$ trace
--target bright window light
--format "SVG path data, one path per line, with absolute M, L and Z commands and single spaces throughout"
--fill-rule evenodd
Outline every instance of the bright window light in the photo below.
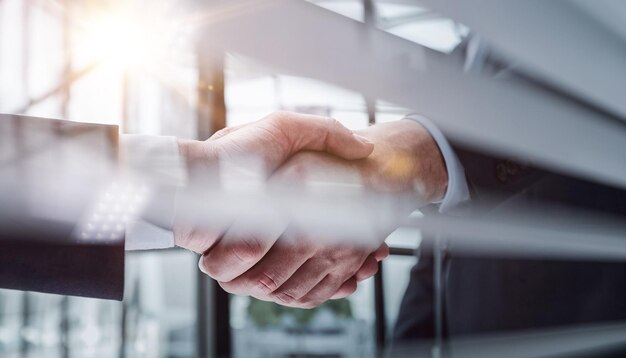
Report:
M 82 62 L 103 65 L 111 65 L 127 70 L 138 70 L 157 71 L 165 63 L 177 55 L 176 38 L 180 36 L 184 26 L 178 26 L 166 16 L 149 12 L 143 13 L 122 7 L 103 10 L 85 18 L 74 30 L 74 53 Z

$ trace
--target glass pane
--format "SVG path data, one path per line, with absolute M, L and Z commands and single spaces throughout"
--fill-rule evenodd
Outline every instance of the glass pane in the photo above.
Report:
M 188 252 L 175 250 L 156 253 L 141 253 L 128 255 L 126 264 L 127 270 L 124 303 L 113 301 L 4 290 L 0 290 L 0 356 L 5 357 L 118 357 L 123 349 L 128 357 L 194 357 L 196 312 L 195 307 L 195 281 L 197 266 L 197 256 Z
M 363 21 L 363 2 L 360 0 L 308 0 L 308 1 L 329 10 L 358 21 Z
M 349 128 L 354 129 L 364 128 L 369 124 L 365 110 L 365 100 L 360 94 L 323 82 L 300 77 L 284 75 L 258 64 L 251 60 L 237 55 L 231 55 L 227 58 L 226 71 L 226 103 L 228 110 L 228 125 L 232 126 L 255 121 L 274 111 L 283 110 L 333 117 Z
M 289 308 L 247 297 L 231 296 L 231 321 L 234 357 L 375 357 L 373 284 L 370 279 L 361 284 L 356 293 L 347 299 L 329 301 L 316 309 L 306 310 Z M 240 56 L 230 55 L 227 64 L 226 97 L 228 112 L 228 125 L 236 125 L 256 120 L 275 110 L 286 110 L 333 117 L 352 129 L 364 128 L 369 124 L 362 95 L 323 82 L 281 74 Z
M 123 24 L 124 32 L 101 19 L 119 4 L 142 10 L 141 20 L 150 22 L 150 16 L 164 13 L 173 18 L 185 8 L 185 1 L 161 1 L 158 7 L 148 0 L 113 0 L 36 2 L 25 0 L 2 0 L 0 8 L 0 111 L 121 125 L 125 132 L 196 137 L 198 74 L 192 34 L 187 26 L 171 32 L 175 37 L 159 39 L 168 55 L 153 53 L 146 66 L 139 66 L 131 56 L 138 50 L 99 52 L 93 45 L 125 44 L 125 36 L 135 37 L 134 27 L 148 26 L 142 22 Z M 112 357 L 125 353 L 127 357 L 195 357 L 196 344 L 196 293 L 197 255 L 180 250 L 127 254 L 126 294 L 124 303 L 90 299 L 0 290 L 0 357 Z M 231 321 L 235 354 L 241 357 L 311 356 L 322 357 L 375 357 L 373 280 L 360 283 L 358 291 L 348 299 L 333 301 L 313 310 L 294 310 L 244 297 L 232 297 Z M 368 124 L 365 101 L 361 94 L 316 80 L 289 75 L 236 54 L 229 54 L 226 63 L 226 97 L 229 126 L 255 121 L 277 109 L 334 117 L 351 129 L 366 128 Z M 426 15 L 427 11 L 414 6 L 377 2 L 380 26 L 395 34 L 444 51 L 457 41 L 455 23 L 438 17 L 420 22 L 410 16 Z M 387 327 L 392 327 L 413 257 L 392 257 L 385 262 L 385 283 Z M 312 1 L 324 8 L 359 21 L 363 19 L 362 1 Z M 408 110 L 378 100 L 376 111 L 377 122 L 400 119 Z M 412 248 L 419 244 L 419 233 L 399 230 L 387 240 L 392 246 Z M 106 64 L 91 67 L 94 53 Z M 154 38 L 150 34 L 142 44 L 150 44 Z
M 456 47 L 467 33 L 467 29 L 463 26 L 430 10 L 414 4 L 382 0 L 375 0 L 377 16 L 378 14 L 377 24 L 379 28 L 393 34 L 426 47 L 442 52 L 449 53 Z
M 411 268 L 417 263 L 417 256 L 391 256 L 383 262 L 383 275 L 385 302 L 385 310 L 387 334 L 388 339 L 392 337 L 393 331 L 398 318 L 398 314 L 405 291 L 409 281 Z
M 373 293 L 372 279 L 363 282 L 355 294 L 346 299 L 332 300 L 312 310 L 286 308 L 273 303 L 261 301 L 252 298 L 235 296 L 231 301 L 233 345 L 235 357 L 248 358 L 277 357 L 375 357 Z

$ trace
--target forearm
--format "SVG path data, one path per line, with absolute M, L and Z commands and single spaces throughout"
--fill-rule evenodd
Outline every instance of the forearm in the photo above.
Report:
M 13 115 L 0 115 L 0 140 L 4 162 L 0 172 L 0 214 L 0 287 L 13 289 L 113 299 L 122 299 L 124 276 L 124 244 L 121 237 L 108 238 L 83 236 L 77 227 L 116 167 L 117 127 Z

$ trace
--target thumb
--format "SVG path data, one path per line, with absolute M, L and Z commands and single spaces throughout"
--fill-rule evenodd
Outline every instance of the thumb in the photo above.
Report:
M 363 159 L 368 157 L 374 149 L 374 144 L 366 138 L 354 133 L 344 126 L 339 121 L 330 118 L 310 115 L 292 114 L 283 118 L 279 124 L 283 126 L 291 141 L 291 152 L 287 154 L 290 156 L 302 150 L 307 150 L 324 151 L 344 159 L 350 160 Z
M 250 154 L 260 156 L 264 162 L 269 173 L 273 172 L 288 159 L 298 152 L 307 150 L 325 152 L 347 160 L 363 159 L 369 156 L 374 149 L 374 144 L 365 138 L 355 134 L 336 120 L 325 117 L 287 112 L 277 112 L 259 121 L 230 130 L 226 130 L 208 141 L 215 152 L 225 153 L 229 156 Z

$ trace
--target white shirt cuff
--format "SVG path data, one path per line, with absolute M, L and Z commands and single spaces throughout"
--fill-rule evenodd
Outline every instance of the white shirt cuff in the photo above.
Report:
M 153 194 L 142 212 L 137 219 L 127 224 L 125 250 L 141 250 L 174 247 L 174 238 L 172 230 L 175 212 L 175 199 L 177 189 L 186 183 L 186 173 L 184 160 L 180 155 L 177 141 L 175 137 L 140 135 L 123 135 L 120 139 L 120 145 L 122 160 L 133 179 L 147 185 Z
M 180 155 L 179 149 L 176 137 L 168 136 L 134 135 L 122 135 L 120 139 L 121 153 L 123 162 L 133 175 L 147 181 L 151 184 L 155 184 L 175 187 L 184 185 L 186 181 L 186 175 L 185 164 Z
M 140 250 L 161 249 L 173 247 L 175 246 L 174 233 L 170 230 L 162 228 L 145 220 L 139 220 L 128 223 L 126 226 L 126 231 L 125 250 L 129 251 L 134 250 Z
M 454 209 L 462 203 L 470 200 L 470 196 L 464 169 L 451 146 L 443 134 L 434 123 L 427 118 L 419 115 L 412 114 L 405 117 L 414 120 L 421 124 L 431 134 L 438 146 L 441 152 L 445 162 L 448 176 L 448 183 L 447 190 L 442 200 L 439 204 L 439 212 L 444 213 L 449 213 L 454 211 Z

